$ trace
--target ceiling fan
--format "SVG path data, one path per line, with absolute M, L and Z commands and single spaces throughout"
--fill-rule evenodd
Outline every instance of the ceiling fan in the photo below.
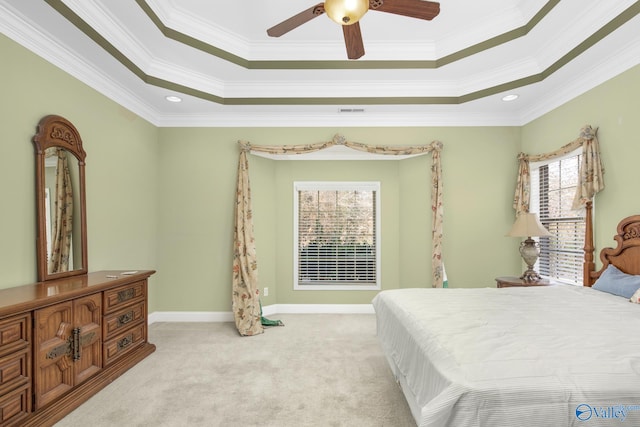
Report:
M 380 11 L 425 20 L 431 20 L 439 14 L 440 4 L 436 2 L 421 0 L 327 0 L 323 3 L 319 3 L 287 19 L 267 30 L 267 34 L 272 37 L 279 37 L 298 27 L 316 17 L 326 13 L 333 20 L 342 26 L 348 59 L 357 59 L 363 56 L 365 52 L 359 21 L 368 10 Z

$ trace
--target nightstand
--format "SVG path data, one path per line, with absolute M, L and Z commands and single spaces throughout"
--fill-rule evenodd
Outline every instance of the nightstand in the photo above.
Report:
M 538 281 L 534 282 L 528 282 L 521 279 L 517 277 L 511 276 L 506 276 L 504 277 L 499 277 L 495 279 L 497 283 L 497 288 L 512 287 L 522 287 L 545 286 L 549 286 L 554 284 L 547 279 L 542 279 Z

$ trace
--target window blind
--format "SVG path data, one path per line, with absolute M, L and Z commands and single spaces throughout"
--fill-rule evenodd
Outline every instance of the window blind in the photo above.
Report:
M 298 284 L 335 284 L 339 283 L 360 284 L 376 284 L 377 278 L 376 191 L 371 189 L 302 189 L 297 192 L 298 199 L 297 260 Z
M 541 237 L 539 241 L 540 247 L 540 256 L 538 262 L 538 270 L 541 275 L 575 284 L 582 284 L 582 268 L 584 256 L 585 219 L 571 209 L 578 181 L 579 166 L 581 154 L 549 163 L 538 168 L 539 201 L 539 216 L 542 223 L 552 235 L 548 237 Z

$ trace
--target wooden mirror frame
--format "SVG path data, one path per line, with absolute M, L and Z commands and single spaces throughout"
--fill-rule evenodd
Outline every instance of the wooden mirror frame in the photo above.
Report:
M 78 275 L 87 274 L 88 270 L 87 243 L 85 183 L 85 160 L 86 154 L 82 146 L 82 141 L 78 132 L 71 122 L 60 116 L 54 115 L 49 115 L 42 118 L 38 124 L 36 132 L 32 140 L 35 147 L 36 173 L 37 234 L 36 239 L 37 261 L 38 281 L 45 281 Z M 82 265 L 78 268 L 68 271 L 56 273 L 49 273 L 48 265 L 46 227 L 45 182 L 45 153 L 47 149 L 53 147 L 63 148 L 74 155 L 78 162 L 79 200 L 73 202 L 79 204 L 80 224 L 80 238 Z

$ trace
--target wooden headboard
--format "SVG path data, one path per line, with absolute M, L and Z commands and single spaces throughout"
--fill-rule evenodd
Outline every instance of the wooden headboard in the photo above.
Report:
M 593 260 L 594 249 L 593 240 L 592 207 L 591 201 L 586 205 L 586 222 L 585 245 L 584 249 L 585 255 L 584 261 L 583 280 L 584 286 L 592 286 L 603 271 L 611 264 L 615 266 L 623 272 L 629 274 L 640 275 L 640 215 L 629 216 L 621 220 L 617 227 L 617 234 L 613 236 L 618 246 L 614 248 L 604 248 L 600 253 L 600 259 L 602 263 L 602 268 L 596 272 Z

